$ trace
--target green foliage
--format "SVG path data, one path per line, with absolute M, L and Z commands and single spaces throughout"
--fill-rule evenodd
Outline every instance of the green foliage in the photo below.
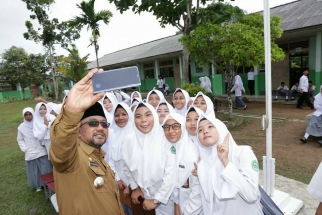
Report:
M 66 84 L 62 81 L 59 81 L 57 82 L 58 86 L 58 97 L 61 98 L 63 97 L 63 92 L 66 88 Z M 51 89 L 55 88 L 54 87 L 54 83 L 52 82 L 49 84 L 51 85 Z M 55 93 L 53 92 L 49 92 L 48 95 L 50 98 L 52 96 L 49 96 L 50 93 Z
M 99 47 L 97 43 L 97 39 L 100 37 L 99 22 L 103 20 L 103 23 L 107 25 L 109 23 L 111 16 L 112 18 L 112 13 L 108 10 L 103 10 L 96 13 L 94 8 L 95 0 L 89 0 L 88 2 L 84 1 L 81 2 L 81 4 L 77 4 L 77 7 L 82 10 L 82 14 L 79 16 L 74 17 L 73 19 L 68 21 L 68 25 L 70 29 L 74 29 L 75 28 L 80 29 L 84 27 L 85 26 L 87 26 L 87 30 L 91 29 L 92 37 L 91 39 L 92 41 L 90 45 L 93 45 L 95 50 L 97 63 L 97 67 L 99 67 L 98 62 L 98 54 L 97 54 Z
M 252 14 L 243 17 L 239 22 L 229 23 L 224 25 L 220 25 L 209 23 L 200 26 L 193 32 L 189 35 L 182 37 L 181 40 L 191 53 L 191 56 L 200 64 L 206 64 L 210 62 L 216 65 L 215 59 L 223 61 L 226 66 L 250 66 L 263 64 L 265 60 L 264 49 L 263 18 L 261 14 Z M 272 44 L 272 61 L 282 61 L 285 56 L 284 51 L 275 44 L 274 40 L 278 38 L 282 35 L 282 29 L 279 27 L 281 23 L 281 18 L 277 16 L 273 16 L 271 24 Z
M 47 47 L 56 44 L 61 44 L 62 47 L 66 47 L 74 40 L 79 38 L 79 33 L 80 29 L 76 28 L 72 29 L 68 28 L 67 23 L 62 21 L 61 24 L 57 18 L 49 19 L 48 13 L 50 7 L 54 0 L 21 0 L 27 4 L 27 9 L 34 13 L 30 17 L 31 20 L 37 20 L 40 27 L 36 30 L 33 25 L 31 21 L 27 20 L 25 23 L 27 30 L 29 31 L 23 34 L 24 38 L 28 40 L 33 40 L 37 43 L 41 42 L 43 46 Z
M 83 78 L 87 73 L 88 72 L 87 67 L 89 54 L 82 58 L 79 56 L 79 52 L 77 48 L 73 45 L 71 49 L 66 49 L 69 53 L 68 57 L 61 56 L 59 61 L 59 65 L 57 69 L 57 72 L 61 72 L 65 75 L 65 79 L 77 82 Z
M 36 55 L 32 54 L 28 55 L 23 48 L 12 46 L 9 50 L 5 50 L 5 52 L 1 55 L 2 59 L 3 68 L 1 68 L 0 73 L 1 78 L 12 84 L 16 84 L 20 83 L 21 87 L 25 88 L 33 84 L 38 86 L 44 82 L 47 76 L 46 73 L 48 70 L 48 66 L 46 63 L 45 56 L 41 54 Z
M 207 93 L 204 88 L 203 88 L 198 85 L 196 85 L 192 83 L 188 83 L 183 85 L 182 84 L 181 88 L 187 91 L 190 97 L 194 97 L 196 96 L 198 92 L 202 92 L 203 94 L 207 94 Z

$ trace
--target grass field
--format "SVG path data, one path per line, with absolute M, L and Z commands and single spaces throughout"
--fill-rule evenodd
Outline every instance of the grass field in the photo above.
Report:
M 45 198 L 44 191 L 38 192 L 33 189 L 28 187 L 26 172 L 25 167 L 24 154 L 20 149 L 16 140 L 17 132 L 17 128 L 23 120 L 22 113 L 23 108 L 28 107 L 28 106 L 34 108 L 37 102 L 33 100 L 28 100 L 26 101 L 18 101 L 2 104 L 0 104 L 0 173 L 0 214 L 5 215 L 23 215 L 32 214 L 47 215 L 56 214 L 51 204 L 50 200 Z

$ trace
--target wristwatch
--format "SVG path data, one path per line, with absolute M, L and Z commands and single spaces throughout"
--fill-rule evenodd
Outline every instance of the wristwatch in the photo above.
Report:
M 158 200 L 154 199 L 153 203 L 154 201 L 154 204 L 160 204 L 160 202 Z

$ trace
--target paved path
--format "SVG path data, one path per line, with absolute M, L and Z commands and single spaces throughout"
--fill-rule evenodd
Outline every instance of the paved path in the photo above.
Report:
M 308 185 L 301 182 L 296 181 L 276 174 L 275 177 L 275 189 L 285 192 L 289 194 L 293 197 L 299 199 L 303 201 L 303 206 L 299 212 L 298 211 L 297 215 L 314 215 L 317 207 L 319 203 L 319 201 L 315 199 L 308 193 L 307 188 Z M 260 171 L 260 182 L 259 182 L 262 186 L 263 182 L 263 173 L 264 172 Z

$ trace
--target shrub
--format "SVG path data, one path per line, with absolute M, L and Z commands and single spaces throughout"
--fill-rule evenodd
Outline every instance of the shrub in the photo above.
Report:
M 195 97 L 199 91 L 200 92 L 201 92 L 206 95 L 207 93 L 204 88 L 201 87 L 192 83 L 187 83 L 189 84 L 185 84 L 181 86 L 181 88 L 187 91 L 190 97 Z

